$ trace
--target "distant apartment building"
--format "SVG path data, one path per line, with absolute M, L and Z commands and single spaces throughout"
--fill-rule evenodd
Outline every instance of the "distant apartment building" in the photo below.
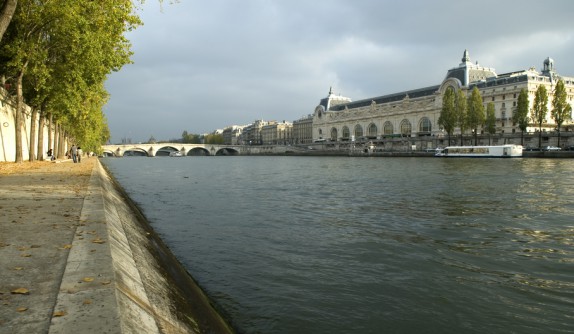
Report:
M 313 142 L 313 115 L 311 114 L 294 121 L 293 120 L 293 125 L 292 136 L 293 144 L 307 144 Z
M 289 122 L 284 121 L 280 123 L 275 121 L 271 121 L 266 125 L 261 128 L 261 136 L 263 145 L 286 145 L 292 143 L 292 134 L 293 124 Z
M 312 121 L 312 140 L 344 141 L 361 140 L 374 140 L 393 137 L 443 137 L 445 134 L 438 121 L 442 107 L 443 95 L 447 89 L 463 90 L 468 96 L 474 87 L 478 88 L 482 96 L 485 107 L 490 102 L 494 102 L 496 119 L 496 132 L 500 134 L 520 132 L 518 125 L 513 123 L 512 117 L 516 110 L 518 96 L 523 87 L 529 94 L 530 108 L 532 108 L 535 92 L 539 85 L 545 85 L 549 95 L 548 113 L 542 131 L 553 131 L 556 127 L 550 113 L 554 89 L 558 80 L 563 80 L 568 94 L 567 102 L 573 105 L 574 93 L 574 78 L 557 74 L 552 58 L 544 60 L 541 73 L 534 68 L 497 75 L 493 68 L 484 67 L 470 61 L 469 53 L 465 50 L 462 60 L 458 67 L 448 70 L 444 79 L 439 85 L 364 99 L 352 102 L 351 99 L 335 95 L 331 90 L 326 98 L 321 99 L 319 105 L 315 108 Z M 563 125 L 565 131 L 573 126 L 572 120 Z M 537 127 L 532 123 L 527 131 L 536 131 Z M 479 130 L 482 134 L 485 130 Z
M 240 142 L 244 145 L 262 145 L 263 143 L 261 133 L 262 127 L 268 124 L 268 122 L 261 120 L 257 120 L 250 124 L 244 127 L 242 132 L 240 136 Z
M 226 145 L 241 145 L 241 136 L 243 129 L 247 126 L 242 126 L 234 125 L 225 128 L 222 133 L 223 138 L 225 146 Z

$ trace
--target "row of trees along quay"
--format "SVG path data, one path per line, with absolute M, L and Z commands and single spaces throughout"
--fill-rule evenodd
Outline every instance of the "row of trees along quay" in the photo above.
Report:
M 462 146 L 464 132 L 468 129 L 473 131 L 476 146 L 478 141 L 477 137 L 479 128 L 482 127 L 487 134 L 495 134 L 496 130 L 495 126 L 496 120 L 494 103 L 489 102 L 484 109 L 483 99 L 477 87 L 473 88 L 469 96 L 460 88 L 457 92 L 450 86 L 443 95 L 442 106 L 438 122 L 447 133 L 449 142 L 456 127 L 460 129 Z M 517 101 L 517 107 L 513 115 L 513 121 L 521 131 L 521 144 L 524 145 L 524 133 L 529 125 L 533 124 L 538 127 L 539 143 L 542 143 L 542 126 L 548 114 L 548 92 L 544 85 L 540 85 L 536 90 L 532 108 L 530 106 L 527 89 L 522 88 Z M 567 94 L 563 80 L 559 80 L 555 87 L 552 103 L 551 116 L 555 123 L 558 136 L 558 146 L 560 146 L 560 130 L 563 123 L 570 118 L 572 107 L 567 102 Z
M 22 128 L 26 104 L 30 109 L 32 122 L 29 161 L 45 159 L 43 129 L 47 121 L 55 128 L 54 143 L 54 152 L 60 158 L 64 153 L 63 140 L 81 144 L 85 151 L 96 151 L 111 137 L 103 110 L 108 98 L 104 83 L 108 75 L 131 62 L 131 45 L 124 35 L 143 23 L 135 13 L 143 1 L 119 0 L 76 1 L 70 0 L 0 0 L 0 72 L 2 83 L 8 94 L 7 101 L 15 106 L 16 137 L 15 141 L 16 163 L 23 162 L 22 135 Z M 52 147 L 52 136 L 48 135 L 48 147 Z M 33 148 L 37 145 L 38 158 Z M 34 120 L 38 120 L 38 130 Z M 38 143 L 34 141 L 37 133 Z

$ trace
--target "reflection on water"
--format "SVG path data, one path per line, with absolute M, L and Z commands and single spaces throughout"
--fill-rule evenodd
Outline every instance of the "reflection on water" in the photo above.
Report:
M 244 333 L 370 333 L 393 332 L 457 333 L 510 333 L 570 332 L 574 325 L 573 217 L 574 212 L 573 165 L 569 160 L 520 159 L 345 158 L 281 157 L 234 157 L 230 158 L 133 159 L 105 159 L 106 163 L 185 266 L 232 319 L 235 326 Z

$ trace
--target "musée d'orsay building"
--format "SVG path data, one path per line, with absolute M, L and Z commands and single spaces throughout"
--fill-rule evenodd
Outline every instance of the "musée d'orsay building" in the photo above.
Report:
M 556 72 L 554 62 L 551 58 L 544 59 L 542 73 L 533 68 L 498 75 L 493 68 L 487 68 L 471 62 L 468 51 L 464 50 L 462 62 L 458 66 L 447 71 L 446 77 L 439 85 L 355 101 L 348 98 L 336 95 L 331 90 L 327 97 L 322 99 L 313 114 L 312 128 L 314 141 L 340 142 L 358 140 L 379 140 L 387 138 L 416 138 L 420 145 L 424 148 L 439 144 L 438 138 L 445 138 L 446 134 L 439 125 L 438 121 L 442 107 L 443 94 L 449 86 L 457 90 L 462 89 L 470 93 L 474 87 L 478 88 L 483 98 L 485 107 L 488 102 L 494 102 L 496 119 L 496 132 L 500 138 L 505 134 L 520 133 L 518 125 L 512 123 L 512 116 L 517 107 L 517 101 L 520 91 L 524 88 L 529 92 L 530 108 L 532 108 L 535 92 L 539 85 L 545 85 L 549 95 L 548 115 L 542 131 L 554 131 L 555 125 L 550 115 L 554 86 L 561 78 L 564 82 L 568 96 L 567 100 L 572 106 L 574 95 L 574 78 L 562 76 Z M 572 125 L 572 121 L 563 125 L 562 132 Z M 532 132 L 537 131 L 536 127 L 533 123 L 527 131 Z M 456 129 L 454 134 L 461 134 Z M 497 143 L 496 138 L 493 144 Z

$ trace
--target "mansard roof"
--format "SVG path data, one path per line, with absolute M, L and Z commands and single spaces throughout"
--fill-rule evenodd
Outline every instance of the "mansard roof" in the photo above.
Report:
M 360 100 L 349 103 L 334 106 L 329 109 L 332 111 L 340 111 L 346 108 L 350 109 L 363 107 L 371 105 L 374 102 L 378 104 L 401 101 L 407 97 L 412 98 L 416 98 L 428 96 L 433 95 L 439 90 L 440 84 L 435 86 L 427 87 L 403 92 L 386 95 L 368 99 Z
M 475 87 L 481 89 L 516 83 L 525 82 L 534 77 L 550 77 L 550 81 L 559 78 L 564 79 L 567 84 L 574 84 L 574 78 L 559 76 L 555 71 L 553 59 L 547 58 L 544 62 L 544 68 L 542 73 L 537 72 L 534 68 L 497 75 L 494 69 L 481 66 L 477 63 L 473 64 L 470 60 L 469 52 L 465 50 L 461 62 L 458 67 L 448 70 L 444 81 L 450 78 L 458 79 L 463 86 L 471 89 Z M 321 100 L 320 104 L 327 110 L 332 111 L 339 111 L 370 106 L 373 102 L 377 104 L 381 104 L 401 101 L 406 98 L 417 98 L 435 95 L 439 90 L 441 85 L 437 85 L 428 87 L 365 99 L 352 102 L 342 103 L 330 106 L 329 99 L 333 95 L 331 89 L 328 97 Z

